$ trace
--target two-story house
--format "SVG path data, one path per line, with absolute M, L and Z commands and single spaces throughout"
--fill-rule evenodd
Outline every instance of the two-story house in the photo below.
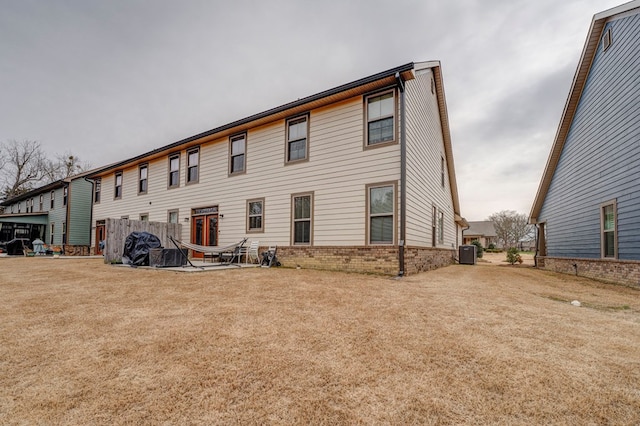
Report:
M 636 286 L 640 286 L 640 0 L 635 0 L 594 16 L 544 173 L 530 215 L 530 222 L 536 224 L 538 237 L 537 265 L 551 270 L 592 277 Z
M 183 241 L 201 245 L 224 246 L 247 236 L 251 240 L 259 240 L 261 246 L 277 245 L 279 258 L 284 265 L 391 274 L 413 273 L 450 264 L 462 239 L 461 230 L 466 223 L 460 215 L 448 118 L 440 63 L 435 61 L 407 64 L 336 87 L 175 142 L 97 170 L 90 177 L 95 183 L 93 213 L 93 245 L 97 246 L 105 218 L 118 218 L 183 223 Z
M 4 213 L 0 215 L 0 241 L 5 242 L 18 238 L 25 238 L 31 242 L 35 239 L 39 239 L 50 245 L 60 246 L 66 254 L 88 255 L 91 241 L 90 237 L 91 229 L 91 214 L 92 206 L 91 199 L 92 183 L 82 178 L 87 174 L 82 174 L 77 176 L 56 181 L 2 202 L 0 206 L 4 207 Z

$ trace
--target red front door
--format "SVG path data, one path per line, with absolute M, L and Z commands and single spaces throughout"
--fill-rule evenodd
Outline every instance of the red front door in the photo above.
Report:
M 192 223 L 191 242 L 194 244 L 206 246 L 218 246 L 218 214 L 211 214 L 213 215 L 192 216 Z M 200 258 L 204 257 L 202 252 L 193 251 L 193 258 Z

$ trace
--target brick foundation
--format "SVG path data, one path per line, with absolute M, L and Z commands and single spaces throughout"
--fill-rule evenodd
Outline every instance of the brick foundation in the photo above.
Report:
M 89 246 L 79 245 L 64 245 L 64 255 L 67 256 L 89 256 L 91 251 Z
M 405 248 L 405 275 L 410 275 L 431 270 L 450 265 L 454 262 L 455 252 L 454 250 L 414 247 L 409 246 Z
M 307 247 L 287 246 L 277 248 L 277 257 L 283 266 L 294 268 L 298 266 L 303 268 L 389 275 L 397 275 L 399 270 L 398 247 L 374 246 L 370 247 L 358 246 L 337 246 Z M 452 250 L 443 250 L 439 249 L 407 247 L 405 253 L 406 275 L 434 269 L 451 264 L 454 253 Z
M 585 277 L 636 288 L 640 288 L 640 261 L 611 260 L 597 259 L 564 258 L 548 257 L 537 257 L 537 263 L 538 267 L 546 270 Z

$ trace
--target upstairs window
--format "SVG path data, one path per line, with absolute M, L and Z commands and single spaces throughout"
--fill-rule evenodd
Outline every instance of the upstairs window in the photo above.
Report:
M 235 136 L 230 138 L 230 150 L 229 169 L 229 173 L 232 174 L 241 173 L 245 171 L 245 164 L 246 142 L 246 134 Z
M 199 179 L 199 148 L 198 148 L 187 151 L 187 174 L 186 179 L 188 184 L 191 183 L 197 183 Z
M 96 204 L 100 203 L 101 187 L 101 180 L 102 179 L 98 178 L 95 180 L 94 189 L 94 203 Z
M 286 129 L 286 162 L 292 162 L 306 160 L 308 156 L 308 116 L 305 115 L 287 120 Z
M 39 199 L 39 211 L 43 211 L 43 205 L 44 195 L 42 194 L 40 194 Z
M 604 258 L 617 258 L 617 237 L 616 233 L 617 223 L 617 211 L 616 201 L 611 201 L 613 202 L 606 203 L 601 206 L 601 256 Z
M 50 209 L 53 210 L 55 206 L 55 193 L 56 192 L 52 191 L 50 193 Z
M 445 186 L 445 161 L 444 157 L 441 157 L 441 185 L 443 189 Z
M 122 185 L 123 177 L 122 172 L 116 172 L 115 175 L 114 197 L 114 199 L 120 199 L 122 196 Z
M 139 166 L 139 176 L 138 193 L 141 194 L 145 194 L 147 193 L 148 181 L 148 164 L 144 164 Z
M 68 187 L 65 186 L 63 189 L 63 206 L 66 206 L 68 201 Z
M 169 157 L 169 166 L 168 187 L 170 188 L 179 187 L 180 183 L 180 154 L 174 154 Z
M 365 98 L 366 112 L 366 145 L 370 146 L 378 144 L 394 142 L 395 136 L 395 99 L 393 90 L 384 93 L 370 96 Z

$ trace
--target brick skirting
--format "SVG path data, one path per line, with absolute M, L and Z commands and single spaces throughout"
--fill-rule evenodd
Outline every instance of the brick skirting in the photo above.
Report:
M 455 250 L 431 248 L 412 247 L 410 246 L 405 249 L 405 275 L 410 275 L 435 269 L 453 264 L 456 253 Z
M 67 256 L 88 256 L 92 253 L 89 246 L 79 245 L 64 245 L 64 255 Z
M 640 261 L 615 260 L 574 258 L 538 257 L 537 262 L 538 267 L 546 270 L 585 277 L 636 288 L 640 288 Z
M 277 257 L 283 266 L 295 268 L 299 266 L 303 268 L 389 275 L 397 275 L 399 271 L 398 247 L 374 246 L 370 247 L 358 246 L 321 246 L 307 247 L 287 246 L 277 248 Z M 406 247 L 405 252 L 405 260 L 406 268 L 405 275 L 413 274 L 450 265 L 455 251 L 429 248 Z

